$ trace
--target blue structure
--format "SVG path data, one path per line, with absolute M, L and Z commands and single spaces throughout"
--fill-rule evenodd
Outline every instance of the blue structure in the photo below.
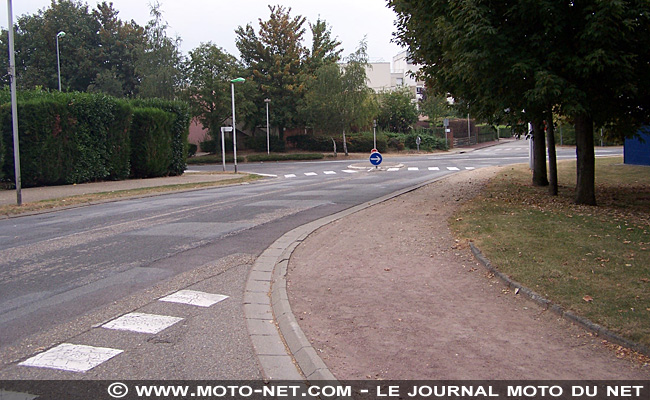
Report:
M 644 127 L 638 133 L 640 137 L 630 138 L 626 138 L 624 145 L 624 164 L 645 165 L 650 166 L 650 127 Z

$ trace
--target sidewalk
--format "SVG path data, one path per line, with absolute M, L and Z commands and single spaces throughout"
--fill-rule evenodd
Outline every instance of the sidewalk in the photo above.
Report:
M 302 241 L 290 258 L 287 276 L 288 297 L 293 314 L 306 337 L 331 373 L 339 380 L 466 379 L 486 380 L 499 379 L 650 379 L 650 368 L 628 359 L 621 359 L 597 337 L 512 292 L 477 263 L 467 245 L 455 240 L 446 222 L 462 202 L 474 196 L 494 173 L 495 167 L 455 174 L 414 191 L 365 209 L 324 226 Z
M 215 174 L 205 173 L 187 172 L 181 176 L 168 177 L 144 179 L 135 179 L 119 181 L 108 181 L 69 185 L 51 186 L 28 188 L 21 189 L 23 204 L 31 203 L 45 200 L 49 200 L 90 194 L 148 188 L 196 183 L 213 182 L 217 182 L 241 177 L 243 175 L 225 174 Z M 16 205 L 16 190 L 11 190 L 0 190 L 0 206 L 5 205 Z

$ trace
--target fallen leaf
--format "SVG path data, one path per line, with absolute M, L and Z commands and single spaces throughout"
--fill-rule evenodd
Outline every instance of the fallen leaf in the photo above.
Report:
M 593 298 L 591 296 L 587 295 L 586 294 L 583 298 L 584 301 L 587 302 L 592 302 L 593 300 Z

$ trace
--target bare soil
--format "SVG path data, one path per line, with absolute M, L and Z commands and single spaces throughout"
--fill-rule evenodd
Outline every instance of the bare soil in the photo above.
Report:
M 339 379 L 606 379 L 650 379 L 650 367 L 618 352 L 599 338 L 512 292 L 477 263 L 466 244 L 455 240 L 446 222 L 462 202 L 477 195 L 484 184 L 494 175 L 496 167 L 459 173 L 415 191 L 372 207 L 330 224 L 313 233 L 296 249 L 289 263 L 288 287 L 291 306 L 301 327 L 333 374 Z

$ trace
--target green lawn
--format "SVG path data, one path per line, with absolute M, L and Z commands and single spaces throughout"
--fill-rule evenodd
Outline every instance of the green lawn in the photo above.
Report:
M 523 165 L 504 168 L 479 197 L 466 204 L 450 222 L 459 236 L 473 241 L 500 271 L 558 304 L 635 342 L 650 346 L 650 167 L 622 165 L 622 158 L 597 159 L 596 165 L 597 207 L 579 206 L 572 203 L 575 185 L 575 161 L 559 163 L 560 196 L 556 197 L 547 196 L 547 188 L 531 187 L 531 172 Z

